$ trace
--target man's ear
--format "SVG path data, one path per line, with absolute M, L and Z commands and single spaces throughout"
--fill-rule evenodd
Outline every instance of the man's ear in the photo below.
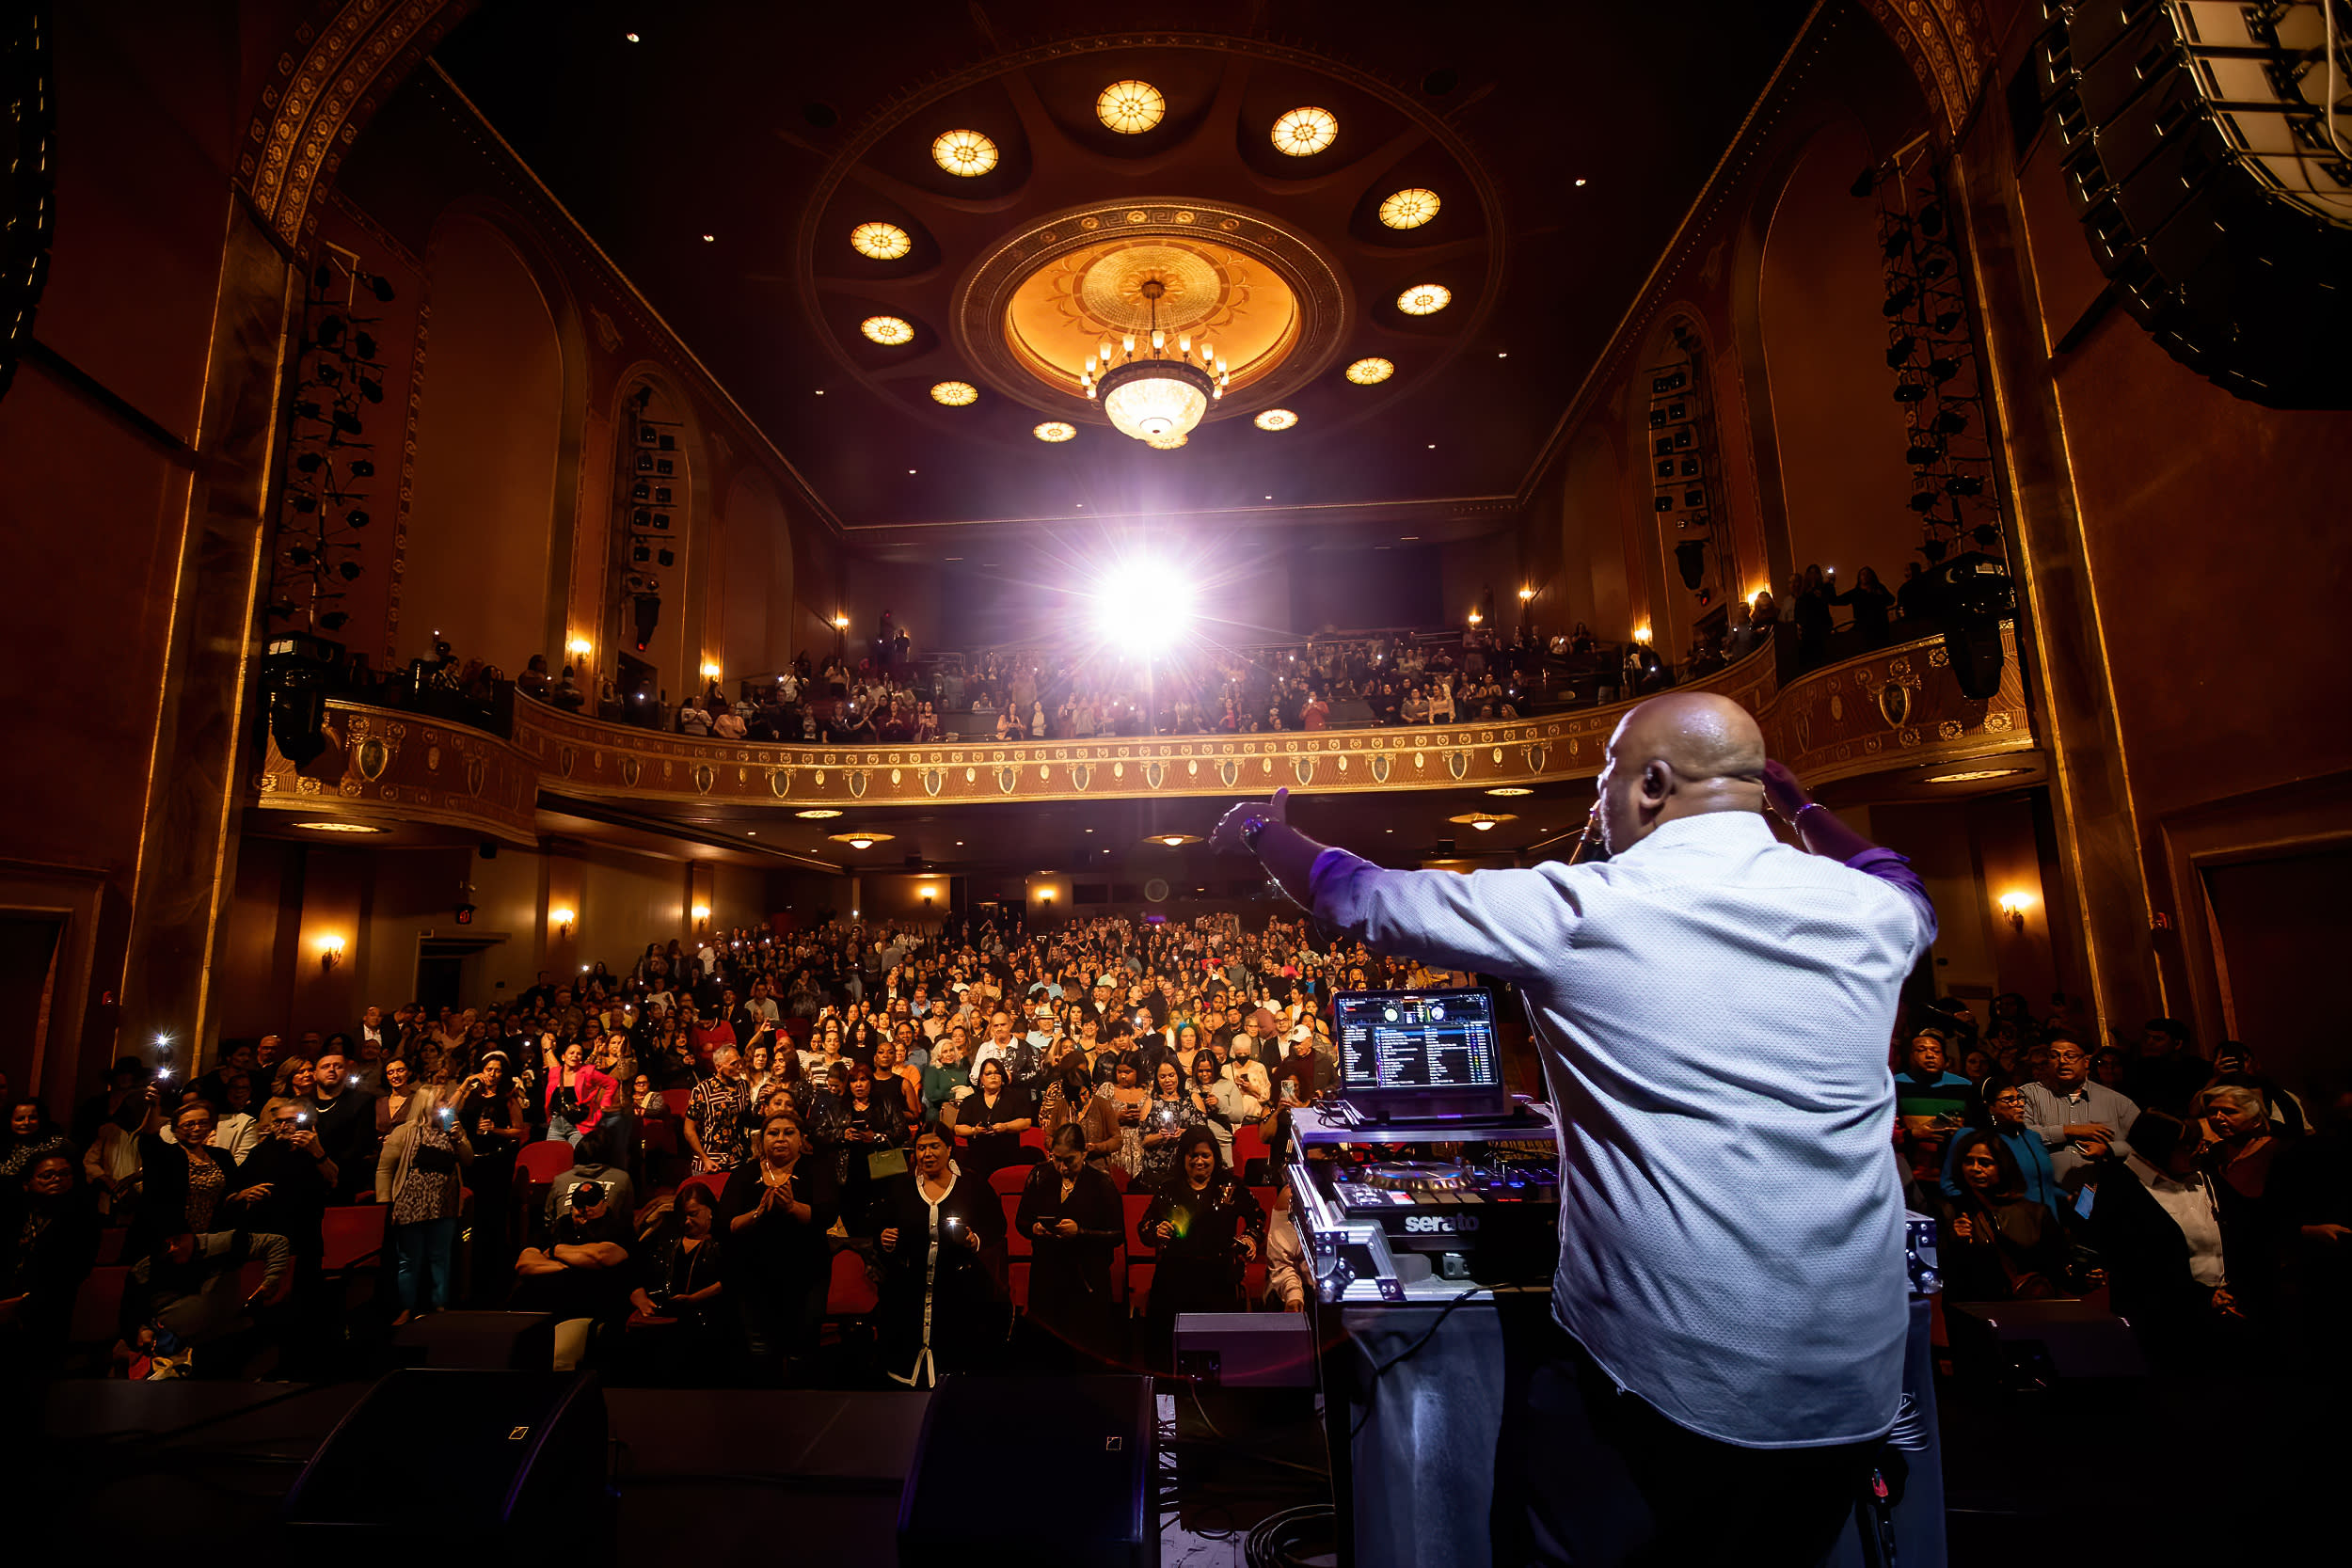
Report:
M 1645 765 L 1642 775 L 1642 791 L 1645 800 L 1662 804 L 1671 789 L 1671 769 L 1663 761 L 1653 759 Z

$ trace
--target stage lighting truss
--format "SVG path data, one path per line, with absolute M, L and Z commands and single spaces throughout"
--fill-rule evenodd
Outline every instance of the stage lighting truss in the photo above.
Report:
M 1922 540 L 1917 551 L 1931 567 L 1962 551 L 1981 551 L 1998 560 L 2003 554 L 2004 517 L 1987 422 L 1962 256 L 1954 242 L 1948 207 L 1937 170 L 1922 150 L 1856 183 L 1855 193 L 1876 201 L 1884 285 L 1885 363 L 1895 376 L 1891 395 L 1909 418 L 1905 456 L 1915 478 L 1909 503 L 1921 521 Z
M 274 521 L 270 588 L 265 603 L 266 618 L 310 633 L 340 633 L 350 620 L 342 603 L 350 585 L 366 574 L 360 546 L 379 505 L 379 474 L 366 429 L 386 397 L 379 317 L 360 314 L 362 308 L 392 303 L 398 292 L 389 278 L 370 271 L 358 254 L 326 242 L 308 280 L 284 474 Z
M 1678 323 L 1672 335 L 1672 356 L 1646 369 L 1654 518 L 1661 533 L 1671 531 L 1678 574 L 1703 611 L 1721 596 L 1724 583 L 1735 580 L 1713 521 L 1721 513 L 1717 432 L 1707 400 L 1702 346 L 1695 335 Z

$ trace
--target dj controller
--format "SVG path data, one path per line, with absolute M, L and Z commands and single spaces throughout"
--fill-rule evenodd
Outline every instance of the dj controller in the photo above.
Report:
M 1558 1258 L 1559 1181 L 1552 1127 L 1540 1107 L 1524 1107 L 1518 1117 L 1489 1121 L 1466 1119 L 1425 1128 L 1313 1126 L 1303 1117 L 1291 1173 L 1305 1243 L 1314 1262 L 1318 1292 L 1325 1301 L 1412 1299 L 1417 1286 L 1458 1291 L 1464 1283 L 1540 1287 L 1549 1283 Z

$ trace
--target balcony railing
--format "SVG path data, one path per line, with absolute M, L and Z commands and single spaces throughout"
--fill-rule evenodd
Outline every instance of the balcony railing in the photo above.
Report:
M 300 770 L 271 747 L 249 797 L 256 806 L 337 816 L 452 822 L 528 842 L 539 800 L 708 800 L 795 810 L 981 802 L 1062 801 L 1102 797 L 1255 795 L 1281 786 L 1303 791 L 1375 791 L 1527 785 L 1593 776 L 1629 701 L 1511 721 L 1256 735 L 834 746 L 693 738 L 602 721 L 515 697 L 506 737 L 422 715 L 332 698 L 328 705 L 333 745 Z M 1933 639 L 1879 650 L 1781 683 L 1769 647 L 1682 688 L 1720 691 L 1758 716 L 1772 752 L 1814 783 L 1879 770 L 1974 760 L 2035 745 L 2017 676 L 2011 628 L 2003 628 L 2008 666 L 2000 691 L 1988 701 L 1965 698 Z

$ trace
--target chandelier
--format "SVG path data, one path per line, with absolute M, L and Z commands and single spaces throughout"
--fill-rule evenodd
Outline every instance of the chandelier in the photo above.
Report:
M 1171 355 L 1166 332 L 1156 323 L 1157 305 L 1168 290 L 1165 281 L 1152 277 L 1142 281 L 1138 291 L 1148 303 L 1147 335 L 1140 350 L 1136 333 L 1123 334 L 1116 353 L 1107 341 L 1089 356 L 1079 376 L 1080 388 L 1089 399 L 1098 399 L 1112 424 L 1122 433 L 1162 451 L 1181 447 L 1230 381 L 1230 369 L 1205 339 L 1199 345 L 1197 365 L 1191 335 L 1179 334 Z

